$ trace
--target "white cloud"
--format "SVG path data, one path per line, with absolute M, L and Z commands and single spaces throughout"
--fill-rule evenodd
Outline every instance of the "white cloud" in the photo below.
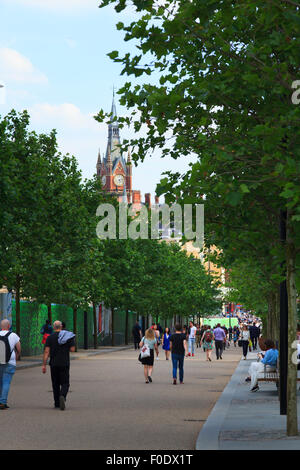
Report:
M 44 9 L 53 10 L 68 10 L 72 12 L 76 9 L 81 9 L 96 8 L 100 5 L 100 0 L 6 0 L 6 2 L 10 4 L 14 3 L 20 5 L 28 7 L 36 7 Z
M 35 83 L 47 83 L 47 78 L 44 74 L 34 67 L 30 60 L 26 57 L 21 54 L 17 51 L 13 49 L 4 47 L 0 47 L 0 78 L 8 82 L 12 81 L 16 82 Z
M 48 103 L 39 103 L 30 108 L 30 113 L 33 120 L 37 121 L 41 125 L 49 126 L 50 125 L 54 127 L 58 126 L 65 129 L 82 130 L 95 130 L 99 128 L 99 126 L 93 118 L 93 114 L 85 114 L 75 105 L 71 103 L 65 103 L 57 105 L 53 105 Z
M 53 104 L 45 103 L 40 103 L 33 106 L 28 110 L 31 117 L 31 127 L 38 132 L 48 132 L 53 129 L 57 129 L 57 141 L 59 146 L 59 150 L 64 154 L 68 153 L 75 156 L 78 161 L 80 170 L 82 168 L 83 178 L 90 177 L 96 172 L 96 168 L 98 149 L 100 148 L 102 154 L 106 151 L 107 135 L 107 126 L 104 124 L 97 123 L 93 117 L 97 112 L 84 113 L 80 108 L 72 103 Z

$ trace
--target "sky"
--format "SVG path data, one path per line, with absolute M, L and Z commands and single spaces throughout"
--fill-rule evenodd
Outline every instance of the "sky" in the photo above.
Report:
M 113 90 L 113 86 L 117 90 L 131 78 L 120 75 L 123 65 L 113 63 L 106 54 L 117 49 L 121 54 L 129 51 L 134 52 L 134 45 L 123 41 L 123 33 L 117 30 L 115 24 L 120 21 L 128 23 L 138 17 L 132 9 L 117 15 L 112 6 L 98 9 L 99 0 L 0 0 L 0 85 L 4 83 L 4 88 L 0 88 L 0 115 L 4 116 L 12 109 L 19 111 L 27 109 L 31 117 L 31 128 L 39 132 L 48 132 L 52 129 L 56 129 L 59 149 L 62 153 L 70 153 L 76 157 L 84 178 L 91 178 L 96 172 L 98 148 L 102 154 L 106 151 L 107 135 L 107 126 L 96 122 L 93 117 L 101 108 L 110 113 Z M 149 192 L 154 196 L 156 185 L 159 181 L 163 172 L 168 170 L 185 172 L 192 158 L 186 157 L 176 160 L 169 158 L 161 159 L 159 153 L 155 153 L 133 169 L 133 189 L 141 190 L 142 195 Z M 127 139 L 133 136 L 131 129 L 122 128 L 120 137 Z M 116 94 L 117 113 L 121 116 L 128 115 L 128 111 L 120 106 Z

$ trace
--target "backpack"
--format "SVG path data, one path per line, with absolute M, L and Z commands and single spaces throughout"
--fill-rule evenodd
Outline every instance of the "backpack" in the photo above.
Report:
M 211 331 L 207 331 L 205 334 L 204 339 L 207 342 L 211 342 L 213 337 L 213 335 Z
M 9 361 L 11 357 L 12 351 L 9 342 L 8 337 L 10 336 L 11 332 L 8 332 L 5 336 L 1 336 L 0 334 L 0 364 L 7 364 Z

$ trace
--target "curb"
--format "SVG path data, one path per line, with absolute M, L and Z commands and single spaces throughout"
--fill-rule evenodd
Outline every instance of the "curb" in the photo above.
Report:
M 70 356 L 70 360 L 79 360 L 83 358 L 106 354 L 120 351 L 130 349 L 133 347 L 131 346 L 125 346 L 123 347 L 118 347 L 115 349 L 104 350 L 94 351 L 89 353 L 88 351 L 85 353 L 80 352 L 80 356 Z M 23 364 L 17 365 L 16 371 L 24 369 L 39 367 L 43 364 L 42 360 L 38 361 L 32 361 L 32 363 L 28 364 L 29 363 L 22 365 Z M 26 356 L 24 356 L 24 362 L 26 362 Z
M 219 443 L 219 436 L 224 420 L 225 420 L 238 383 L 240 382 L 243 369 L 249 368 L 249 361 L 245 361 L 241 360 L 233 374 L 229 382 L 223 391 L 220 397 L 216 403 L 202 428 L 198 436 L 195 449 L 198 450 L 220 450 Z

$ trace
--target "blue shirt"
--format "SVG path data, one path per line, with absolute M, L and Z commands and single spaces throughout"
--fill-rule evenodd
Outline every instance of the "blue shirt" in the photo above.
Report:
M 278 357 L 278 350 L 276 349 L 269 349 L 266 353 L 264 357 L 261 362 L 266 365 L 272 366 L 276 366 Z
M 226 335 L 225 334 L 224 330 L 221 328 L 219 327 L 213 330 L 213 331 L 215 339 L 215 340 L 220 341 L 220 340 L 223 341 Z

